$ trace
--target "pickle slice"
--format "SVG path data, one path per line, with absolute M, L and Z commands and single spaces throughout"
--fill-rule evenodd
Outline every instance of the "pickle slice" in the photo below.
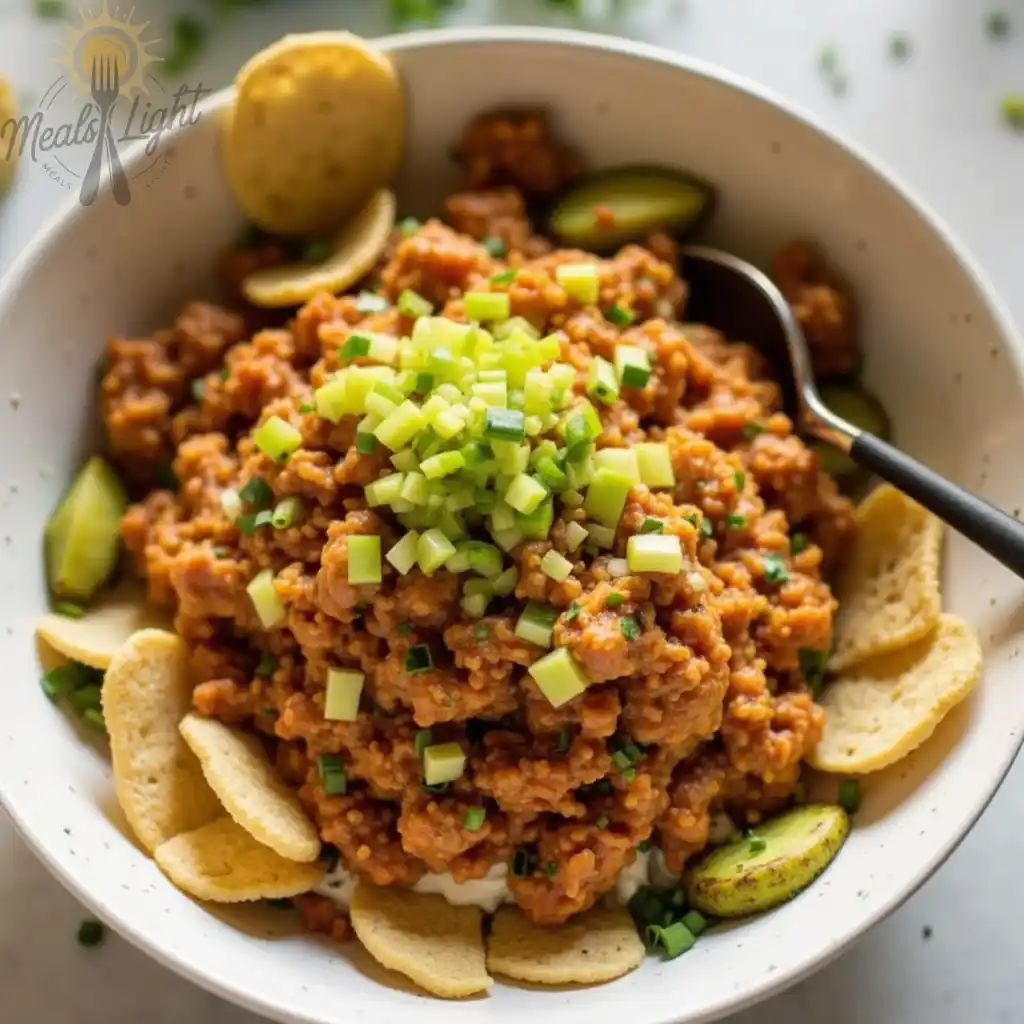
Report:
M 118 477 L 102 458 L 94 455 L 82 469 L 46 527 L 45 536 L 48 582 L 54 597 L 87 601 L 111 575 L 116 565 L 119 551 L 119 525 L 126 508 L 126 497 Z
M 692 907 L 717 917 L 739 917 L 772 909 L 788 901 L 812 883 L 832 861 L 848 835 L 850 824 L 846 812 L 839 806 L 819 804 L 799 807 L 766 822 L 749 835 L 718 848 L 701 859 L 688 874 L 687 892 Z
M 604 171 L 589 176 L 566 192 L 553 208 L 549 221 L 551 230 L 566 245 L 590 251 L 609 250 L 658 230 L 679 234 L 692 227 L 713 205 L 715 193 L 709 184 L 687 173 L 664 169 L 635 167 Z
M 824 385 L 820 391 L 822 400 L 827 407 L 851 424 L 883 440 L 888 440 L 890 433 L 889 419 L 883 407 L 874 395 L 859 386 L 841 385 Z M 859 472 L 860 468 L 845 452 L 821 442 L 817 442 L 813 445 L 819 456 L 819 467 L 833 477 L 851 476 Z

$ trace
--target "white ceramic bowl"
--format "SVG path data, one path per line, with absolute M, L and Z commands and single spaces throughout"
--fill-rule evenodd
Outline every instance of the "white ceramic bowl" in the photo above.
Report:
M 108 332 L 142 332 L 166 322 L 180 301 L 207 290 L 212 258 L 233 235 L 240 219 L 218 168 L 215 113 L 229 98 L 216 96 L 197 126 L 173 139 L 174 157 L 163 176 L 150 176 L 126 210 L 105 198 L 88 210 L 69 203 L 11 270 L 0 289 L 0 379 L 13 398 L 0 404 L 0 435 L 6 438 L 0 506 L 0 608 L 6 708 L 0 728 L 0 796 L 22 833 L 57 876 L 109 924 L 164 963 L 213 991 L 281 1021 L 517 1024 L 531 1017 L 566 1024 L 616 1018 L 634 1022 L 705 1021 L 755 1001 L 821 965 L 910 895 L 951 852 L 989 801 L 1020 745 L 1024 713 L 1014 661 L 1022 642 L 1021 586 L 958 536 L 946 543 L 945 605 L 979 627 L 988 649 L 984 684 L 919 754 L 868 782 L 865 806 L 842 856 L 812 889 L 775 913 L 713 933 L 675 963 L 652 961 L 613 985 L 571 992 L 497 987 L 488 998 L 452 1005 L 380 983 L 372 966 L 303 934 L 283 934 L 272 922 L 212 913 L 178 893 L 122 833 L 106 759 L 39 691 L 32 625 L 46 604 L 40 542 L 41 526 L 85 452 L 93 410 L 94 367 Z M 597 165 L 650 162 L 689 167 L 718 183 L 723 197 L 713 240 L 757 260 L 793 234 L 818 238 L 849 278 L 861 302 L 868 380 L 893 416 L 896 440 L 910 452 L 1009 510 L 1024 505 L 1019 459 L 1024 439 L 1019 343 L 1002 308 L 963 251 L 928 212 L 867 158 L 753 86 L 669 52 L 590 36 L 514 29 L 413 34 L 385 41 L 403 71 L 411 100 L 409 162 L 417 188 L 404 191 L 404 206 L 421 213 L 454 182 L 445 151 L 469 116 L 499 103 L 541 103 L 554 110 L 561 131 Z

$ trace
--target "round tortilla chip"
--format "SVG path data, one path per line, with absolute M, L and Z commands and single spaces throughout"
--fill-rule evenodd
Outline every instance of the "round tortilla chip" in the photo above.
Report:
M 368 203 L 334 240 L 334 250 L 331 256 L 320 264 L 296 263 L 264 269 L 247 276 L 242 283 L 243 293 L 250 302 L 260 307 L 285 307 L 298 305 L 323 292 L 338 294 L 357 282 L 372 269 L 388 241 L 394 223 L 396 203 L 393 193 L 386 189 L 379 189 Z
M 154 853 L 154 859 L 174 885 L 189 895 L 204 901 L 227 903 L 292 897 L 308 891 L 322 882 L 325 871 L 323 863 L 300 864 L 286 859 L 259 843 L 229 817 L 222 817 L 202 827 L 181 834 L 159 846 Z
M 148 628 L 169 628 L 170 622 L 166 612 L 146 605 L 143 588 L 133 581 L 122 585 L 89 605 L 84 616 L 77 619 L 51 612 L 38 620 L 36 626 L 37 636 L 59 653 L 70 659 L 100 670 L 108 669 L 118 650 L 138 631 Z
M 201 766 L 179 733 L 178 724 L 191 707 L 192 686 L 189 678 L 185 643 L 178 637 L 165 631 L 146 629 L 135 634 L 116 652 L 105 675 L 102 690 L 102 706 L 110 741 L 114 781 L 119 803 L 140 844 L 150 852 L 180 833 L 203 826 L 224 813 L 217 798 L 205 779 Z
M 7 191 L 13 179 L 21 149 L 16 147 L 8 158 L 8 151 L 13 129 L 9 126 L 4 130 L 9 121 L 16 124 L 19 116 L 18 104 L 14 89 L 8 79 L 0 74 L 0 129 L 3 133 L 0 137 L 0 183 L 0 197 Z
M 943 614 L 934 633 L 901 650 L 885 654 L 857 666 L 830 683 L 819 700 L 827 715 L 823 738 L 808 757 L 808 762 L 818 770 L 849 774 L 873 772 L 899 761 L 929 738 L 944 716 L 967 696 L 979 680 L 982 672 L 982 650 L 975 631 L 956 616 Z
M 834 651 L 829 663 L 830 671 L 840 671 L 867 659 L 906 646 L 932 632 L 942 611 L 939 575 L 942 522 L 893 486 L 883 485 L 866 497 L 856 511 L 856 534 L 852 550 L 840 572 L 835 591 L 839 606 L 836 617 Z
M 219 721 L 190 713 L 180 722 L 179 731 L 199 761 L 206 779 L 233 820 L 258 841 L 287 859 L 298 862 L 312 862 L 320 855 L 321 843 L 318 831 L 302 807 L 297 795 L 280 779 L 256 736 L 232 728 Z
M 487 945 L 487 966 L 489 970 L 519 980 L 542 985 L 591 984 L 610 981 L 623 976 L 640 965 L 645 951 L 631 916 L 624 907 L 597 906 L 562 925 L 554 928 L 541 927 L 530 920 L 518 907 L 503 906 L 493 918 Z
M 385 55 L 349 32 L 326 31 L 287 36 L 254 56 L 237 75 L 234 113 L 225 124 L 223 158 L 228 182 L 247 215 L 262 229 L 286 235 L 330 235 L 362 209 L 376 190 L 388 184 L 397 171 L 405 136 L 405 103 L 397 73 Z
M 494 983 L 486 969 L 482 932 L 483 916 L 479 908 L 471 906 L 451 906 L 441 896 L 417 893 L 401 887 L 378 887 L 361 878 L 351 899 L 350 916 L 354 931 L 368 952 L 383 966 L 400 972 L 432 994 L 445 998 L 464 998 L 485 991 Z

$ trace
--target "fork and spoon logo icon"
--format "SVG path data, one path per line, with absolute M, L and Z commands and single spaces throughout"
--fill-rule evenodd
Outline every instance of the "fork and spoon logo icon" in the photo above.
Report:
M 100 121 L 92 157 L 83 180 L 80 192 L 80 200 L 83 206 L 90 206 L 97 197 L 100 186 L 104 152 L 108 158 L 111 189 L 117 203 L 123 207 L 131 201 L 131 193 L 128 181 L 123 170 L 111 126 L 111 116 L 120 92 L 120 74 L 117 59 L 109 57 L 93 57 L 91 64 L 91 95 L 98 109 Z

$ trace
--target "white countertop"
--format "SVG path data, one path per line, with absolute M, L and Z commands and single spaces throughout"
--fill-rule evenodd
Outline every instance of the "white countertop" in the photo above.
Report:
M 606 0 L 584 0 L 583 27 L 672 46 L 756 79 L 791 98 L 886 162 L 930 203 L 972 249 L 1020 322 L 1024 322 L 1024 290 L 1019 286 L 1024 250 L 1024 137 L 1000 124 L 997 103 L 1002 91 L 1024 89 L 1024 2 L 969 0 L 622 0 L 614 17 Z M 840 960 L 789 992 L 733 1019 L 735 1024 L 789 1024 L 793 1020 L 834 1024 L 990 1024 L 1024 1020 L 1024 931 L 1011 908 L 1024 894 L 1024 765 L 1019 763 L 975 830 L 943 869 L 907 905 Z M 3 1020 L 52 1024 L 181 1024 L 255 1024 L 256 1019 L 181 980 L 113 935 L 97 950 L 79 947 L 74 932 L 85 911 L 43 869 L 5 821 L 0 818 L 0 994 Z M 213 40 L 191 78 L 219 87 L 251 51 L 288 31 L 344 26 L 367 36 L 386 32 L 385 0 L 276 0 L 238 17 Z M 0 72 L 37 97 L 54 78 L 52 57 L 61 26 L 31 16 L 32 0 L 0 0 Z M 39 167 L 22 168 L 13 194 L 0 208 L 0 271 L 6 267 L 61 196 Z M 577 19 L 545 12 L 539 0 L 469 0 L 452 22 L 581 24 Z M 849 84 L 841 98 L 830 91 L 816 64 L 819 52 L 835 43 Z M 137 14 L 165 24 L 168 10 L 213 8 L 215 1 L 135 0 Z M 994 42 L 985 34 L 985 16 L 999 6 L 1017 23 L 1006 41 Z M 903 64 L 892 61 L 887 46 L 895 31 L 906 32 L 913 52 Z

